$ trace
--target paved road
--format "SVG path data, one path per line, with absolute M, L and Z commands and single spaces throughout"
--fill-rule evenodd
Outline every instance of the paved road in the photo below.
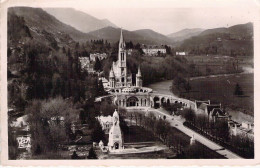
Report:
M 226 149 L 212 141 L 203 136 L 188 128 L 183 125 L 184 120 L 178 117 L 169 115 L 164 109 L 157 109 L 149 108 L 146 110 L 151 111 L 158 117 L 160 115 L 162 118 L 165 114 L 166 118 L 166 119 L 171 125 L 172 126 L 178 129 L 187 135 L 191 137 L 194 136 L 195 140 L 206 146 L 211 149 L 224 156 L 229 159 L 242 159 L 241 157 L 234 153 Z

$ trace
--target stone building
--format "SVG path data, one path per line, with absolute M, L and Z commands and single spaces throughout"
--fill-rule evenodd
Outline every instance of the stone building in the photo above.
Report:
M 222 120 L 228 120 L 228 116 L 223 110 L 221 106 L 221 104 L 214 104 L 210 103 L 210 100 L 204 101 L 196 101 L 195 99 L 195 111 L 199 114 L 205 115 L 208 119 L 210 121 L 216 122 L 216 121 L 221 119 Z
M 184 56 L 188 55 L 188 52 L 182 51 L 178 51 L 177 50 L 176 55 L 180 56 Z
M 128 70 L 126 64 L 127 55 L 122 31 L 121 29 L 121 33 L 119 43 L 118 60 L 112 64 L 111 70 L 110 70 L 108 83 L 103 83 L 104 89 L 110 94 L 95 98 L 96 103 L 103 100 L 109 99 L 116 105 L 125 108 L 137 107 L 141 109 L 145 109 L 148 107 L 153 107 L 157 108 L 163 103 L 181 103 L 183 107 L 189 107 L 193 106 L 194 102 L 173 96 L 169 95 L 165 95 L 156 93 L 155 94 L 151 88 L 143 87 L 142 75 L 140 65 L 138 68 L 138 72 L 136 75 L 136 79 L 134 84 L 132 81 L 132 75 L 130 75 Z
M 155 56 L 161 54 L 166 54 L 166 48 L 162 45 L 160 46 L 142 46 L 142 49 L 145 55 L 151 56 Z
M 108 56 L 106 53 L 90 53 L 90 61 L 95 62 L 97 58 L 100 60 L 106 59 Z
M 132 87 L 133 86 L 132 79 L 132 75 L 127 69 L 126 62 L 127 56 L 127 52 L 125 42 L 123 36 L 122 29 L 121 32 L 119 43 L 118 60 L 115 62 L 113 62 L 109 75 L 109 87 L 112 88 L 128 87 Z M 138 73 L 136 79 L 137 79 L 136 86 L 142 86 L 142 82 L 141 77 L 140 67 L 139 66 Z
M 124 149 L 122 134 L 119 123 L 119 115 L 117 111 L 115 109 L 115 112 L 113 114 L 113 124 L 109 132 L 109 138 L 108 145 L 109 151 L 113 151 L 121 149 Z
M 81 67 L 82 70 L 85 69 L 89 68 L 90 62 L 90 61 L 89 57 L 79 57 L 79 60 Z

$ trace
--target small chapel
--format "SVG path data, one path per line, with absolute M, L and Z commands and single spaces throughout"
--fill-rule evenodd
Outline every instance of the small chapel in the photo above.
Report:
M 115 112 L 113 114 L 113 124 L 111 128 L 110 129 L 109 133 L 108 150 L 111 151 L 115 151 L 120 149 L 124 149 L 122 134 L 119 123 L 119 115 L 116 109 Z
M 123 35 L 122 30 L 121 28 L 121 33 L 119 42 L 118 59 L 116 62 L 113 62 L 109 75 L 109 87 L 112 88 L 128 87 L 132 87 L 133 86 L 132 79 L 132 74 L 127 71 L 127 67 L 126 63 L 127 53 L 126 46 Z M 138 72 L 136 76 L 136 82 L 135 86 L 138 87 L 142 87 L 142 83 L 140 67 L 138 68 Z

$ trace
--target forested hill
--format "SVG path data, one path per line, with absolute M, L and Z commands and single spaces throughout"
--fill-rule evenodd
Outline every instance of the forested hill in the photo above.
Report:
M 182 41 L 187 39 L 193 36 L 199 35 L 202 31 L 203 31 L 205 30 L 200 28 L 196 28 L 188 29 L 187 28 L 182 30 L 181 30 L 177 32 L 172 33 L 166 36 L 168 37 L 175 41 Z
M 84 40 L 94 38 L 90 35 L 85 33 L 83 33 L 70 26 L 63 23 L 57 19 L 40 8 L 20 7 L 12 7 L 8 9 L 8 14 L 11 15 L 15 15 L 24 19 L 26 25 L 29 29 L 33 36 L 34 35 L 40 37 L 40 36 L 44 36 L 43 34 L 47 32 L 48 33 L 54 38 L 58 40 L 59 39 L 60 39 L 62 43 L 62 36 L 69 36 L 74 40 L 77 41 L 86 41 Z M 63 39 L 68 43 L 69 43 L 68 38 L 66 37 L 68 39 Z
M 248 24 L 243 24 L 237 25 L 227 28 L 223 28 L 209 29 L 204 31 L 197 36 L 195 36 L 183 41 L 183 42 L 180 46 L 179 50 L 183 50 L 187 51 L 191 54 L 216 54 L 220 55 L 241 56 L 252 56 L 253 54 L 253 24 L 251 23 L 246 23 Z
M 126 41 L 132 41 L 133 43 L 150 44 L 154 44 L 158 45 L 163 44 L 161 45 L 169 44 L 173 44 L 174 42 L 169 38 L 162 34 L 156 32 L 150 29 L 144 29 L 132 31 L 129 31 L 124 29 L 123 31 L 124 37 Z M 90 35 L 96 37 L 96 39 L 103 39 L 107 40 L 111 42 L 117 42 L 120 36 L 120 33 L 121 29 L 119 28 L 115 28 L 110 26 L 108 27 L 107 27 L 94 31 L 87 33 Z
M 17 108 L 23 110 L 30 101 L 37 99 L 47 99 L 51 97 L 61 96 L 64 98 L 72 98 L 75 102 L 83 99 L 95 97 L 97 93 L 96 88 L 98 87 L 96 77 L 87 76 L 87 73 L 81 73 L 79 63 L 79 57 L 84 56 L 89 56 L 89 52 L 85 48 L 92 48 L 90 46 L 86 47 L 87 43 L 81 45 L 72 38 L 76 36 L 84 36 L 84 34 L 71 27 L 60 22 L 42 10 L 37 8 L 29 8 L 19 7 L 17 8 L 9 8 L 8 15 L 8 50 L 7 54 L 8 66 L 8 103 L 9 107 Z

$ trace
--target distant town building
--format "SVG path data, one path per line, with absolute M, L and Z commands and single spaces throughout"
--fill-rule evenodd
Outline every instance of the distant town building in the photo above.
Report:
M 89 65 L 86 70 L 87 70 L 87 72 L 91 74 L 96 73 L 96 71 L 94 69 L 94 64 L 89 64 Z
M 126 51 L 128 55 L 131 55 L 133 51 L 133 49 L 129 49 Z
M 159 46 L 155 45 L 152 45 L 148 46 L 144 45 L 140 47 L 142 48 L 142 49 L 145 54 L 145 55 L 152 56 L 156 56 L 160 54 L 166 54 L 166 49 L 164 45 Z
M 252 123 L 246 122 L 242 122 L 242 124 L 232 120 L 229 120 L 228 125 L 229 125 L 230 135 L 237 136 L 248 137 L 248 138 L 253 140 L 254 138 L 254 124 Z
M 177 50 L 176 55 L 180 56 L 184 56 L 188 55 L 188 52 L 182 51 L 178 51 Z
M 92 61 L 91 60 L 89 57 L 79 57 L 80 67 L 81 65 L 81 71 L 86 71 L 90 74 L 97 74 L 99 73 L 94 70 L 94 62 Z
M 219 37 L 218 36 L 217 41 L 221 41 L 223 40 Z
M 199 113 L 205 115 L 209 120 L 210 121 L 216 122 L 218 119 L 227 120 L 228 120 L 228 116 L 223 110 L 221 106 L 221 104 L 211 104 L 209 100 L 205 101 L 196 101 L 195 99 L 195 110 Z
M 81 69 L 87 69 L 89 67 L 90 63 L 90 58 L 88 57 L 79 57 L 80 65 L 81 65 Z
M 95 62 L 96 61 L 96 57 L 97 58 L 100 60 L 106 59 L 108 57 L 106 53 L 90 53 L 90 61 Z

